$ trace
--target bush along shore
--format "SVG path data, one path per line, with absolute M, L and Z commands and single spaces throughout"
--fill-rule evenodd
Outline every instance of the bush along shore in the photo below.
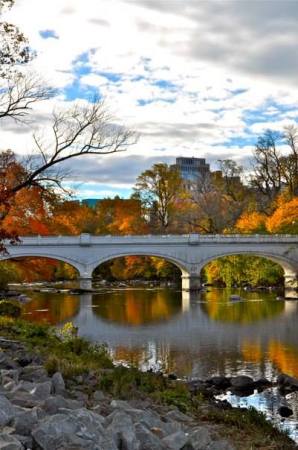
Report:
M 45 325 L 32 324 L 19 319 L 1 315 L 0 323 L 0 448 L 10 450 L 30 449 L 35 450 L 73 450 L 77 449 L 92 450 L 145 450 L 170 449 L 174 450 L 293 449 L 298 448 L 289 437 L 272 426 L 263 415 L 252 409 L 248 410 L 230 407 L 228 403 L 214 400 L 213 394 L 233 384 L 239 387 L 249 383 L 248 379 L 235 381 L 219 377 L 208 380 L 202 384 L 193 382 L 189 384 L 180 381 L 173 375 L 166 376 L 149 372 L 144 373 L 134 368 L 114 366 L 104 346 L 91 344 L 77 335 L 77 330 L 69 323 L 61 331 Z M 295 380 L 283 378 L 285 389 L 295 389 Z

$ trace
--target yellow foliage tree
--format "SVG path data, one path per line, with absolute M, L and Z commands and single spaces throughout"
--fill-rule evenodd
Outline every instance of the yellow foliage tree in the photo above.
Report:
M 265 214 L 255 211 L 251 212 L 244 212 L 237 221 L 236 224 L 236 229 L 240 232 L 246 234 L 256 233 L 265 231 L 265 224 L 266 218 Z
M 285 202 L 278 202 L 278 207 L 274 212 L 266 221 L 266 227 L 269 232 L 272 233 L 298 234 L 298 197 L 294 197 L 292 200 Z

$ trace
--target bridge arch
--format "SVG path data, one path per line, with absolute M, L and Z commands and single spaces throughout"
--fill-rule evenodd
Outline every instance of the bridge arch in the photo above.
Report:
M 17 254 L 19 253 L 9 254 L 5 254 L 1 255 L 0 259 L 0 263 L 2 261 L 16 260 L 20 260 L 24 258 L 40 258 L 56 260 L 62 262 L 66 263 L 73 267 L 78 273 L 79 277 L 83 271 L 84 267 L 76 261 L 68 257 L 57 255 L 52 254 L 48 255 L 44 253 L 38 253 L 40 252 L 35 253 L 27 252 L 29 253 L 25 253 Z
M 297 288 L 297 263 L 289 258 L 284 256 L 273 254 L 267 251 L 246 250 L 241 251 L 241 250 L 234 251 L 222 251 L 218 252 L 200 262 L 199 271 L 200 271 L 209 263 L 214 260 L 228 256 L 234 256 L 241 255 L 254 256 L 264 258 L 272 261 L 279 265 L 283 270 L 284 274 L 285 286 L 287 288 Z
M 181 271 L 182 275 L 188 273 L 189 269 L 187 263 L 179 259 L 167 254 L 157 252 L 153 252 L 131 251 L 132 252 L 125 251 L 127 252 L 114 253 L 104 257 L 98 260 L 94 260 L 90 265 L 92 269 L 92 273 L 96 268 L 105 263 L 113 260 L 119 258 L 131 256 L 156 257 L 163 259 L 171 263 L 177 267 Z

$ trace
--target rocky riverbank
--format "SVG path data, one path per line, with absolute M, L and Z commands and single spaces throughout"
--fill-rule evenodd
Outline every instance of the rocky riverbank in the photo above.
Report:
M 194 449 L 231 450 L 235 447 L 227 440 L 221 438 L 214 426 L 198 423 L 191 417 L 177 410 L 155 405 L 150 400 L 138 399 L 127 401 L 116 399 L 100 390 L 92 388 L 97 378 L 89 373 L 87 378 L 80 375 L 66 384 L 61 373 L 57 372 L 50 376 L 44 366 L 40 357 L 26 351 L 25 347 L 18 342 L 1 338 L 0 343 L 1 347 L 0 360 L 1 385 L 0 392 L 0 448 L 12 450 L 31 449 L 53 450 L 58 449 L 114 450 L 121 449 L 133 450 L 142 449 Z
M 203 390 L 192 387 L 162 374 L 142 373 L 135 369 L 114 367 L 103 347 L 93 347 L 77 336 L 70 329 L 60 338 L 50 328 L 5 318 L 0 323 L 0 431 L 0 448 L 8 450 L 63 450 L 88 449 L 97 450 L 150 450 L 158 449 L 187 450 L 223 450 L 260 448 L 265 449 L 293 449 L 297 447 L 287 436 L 274 428 L 255 410 L 232 409 L 226 402 L 217 402 L 209 395 L 204 395 Z

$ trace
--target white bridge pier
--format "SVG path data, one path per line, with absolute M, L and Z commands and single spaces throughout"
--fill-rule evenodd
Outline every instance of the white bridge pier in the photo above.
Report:
M 44 257 L 66 262 L 76 268 L 79 274 L 81 288 L 88 289 L 92 287 L 92 274 L 95 268 L 101 264 L 112 259 L 131 255 L 142 256 L 153 256 L 163 258 L 178 266 L 181 271 L 183 290 L 198 290 L 201 285 L 201 270 L 209 262 L 219 257 L 242 254 L 251 255 L 267 258 L 281 265 L 284 271 L 285 288 L 298 288 L 298 235 L 201 235 L 197 234 L 183 235 L 105 236 L 95 236 L 88 234 L 82 234 L 78 236 L 20 237 L 21 242 L 16 245 L 6 244 L 7 254 L 0 255 L 0 260 L 29 257 Z

